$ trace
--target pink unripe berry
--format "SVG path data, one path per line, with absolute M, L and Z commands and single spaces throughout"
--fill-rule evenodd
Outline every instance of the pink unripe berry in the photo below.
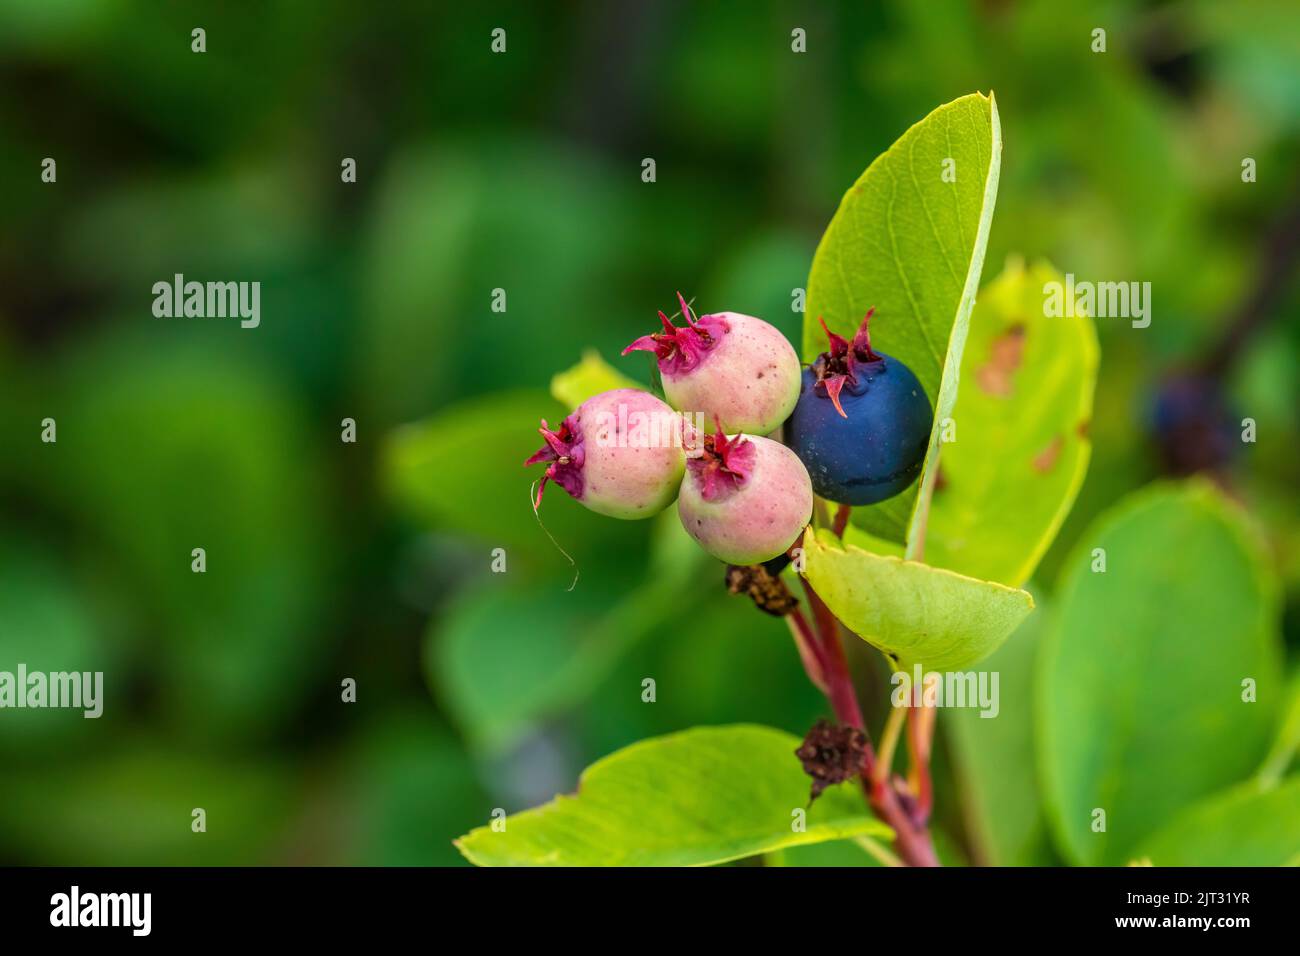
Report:
M 540 430 L 546 445 L 524 463 L 549 462 L 536 493 L 535 505 L 539 505 L 546 482 L 553 481 L 588 509 L 610 517 L 629 519 L 647 518 L 665 509 L 675 498 L 684 473 L 685 457 L 682 445 L 682 417 L 658 398 L 638 389 L 616 389 L 599 394 L 582 403 L 553 431 L 543 419 Z
M 720 432 L 706 439 L 701 456 L 687 460 L 687 472 L 678 499 L 679 516 L 686 531 L 710 554 L 730 564 L 747 565 L 765 562 L 786 552 L 796 541 L 809 522 L 813 508 L 813 493 L 808 473 L 799 458 L 787 447 L 771 439 L 739 435 L 729 438 Z
M 676 328 L 668 317 L 659 312 L 664 331 L 640 337 L 627 347 L 623 354 L 638 350 L 655 352 L 666 399 L 673 407 L 684 412 L 703 414 L 706 421 L 719 421 L 725 433 L 766 434 L 781 426 L 798 401 L 801 384 L 801 367 L 795 349 L 777 328 L 758 318 L 729 311 L 694 317 L 680 293 L 679 297 L 687 326 Z

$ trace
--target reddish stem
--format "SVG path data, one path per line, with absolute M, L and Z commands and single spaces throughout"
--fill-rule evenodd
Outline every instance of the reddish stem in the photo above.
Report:
M 840 504 L 837 509 L 833 523 L 832 531 L 837 538 L 842 538 L 849 521 L 851 515 L 852 509 L 849 505 Z
M 933 804 L 932 781 L 929 769 L 936 710 L 923 704 L 918 707 L 910 707 L 908 714 L 908 742 L 912 771 L 912 786 L 917 796 L 917 813 L 920 820 L 928 820 Z
M 817 639 L 804 615 L 798 608 L 794 608 L 787 616 L 800 657 L 811 682 L 824 694 L 830 695 L 825 673 L 824 654 Z
M 916 820 L 904 805 L 894 785 L 888 779 L 872 783 L 875 766 L 875 754 L 868 738 L 861 778 L 866 797 L 875 814 L 894 830 L 896 848 L 903 861 L 912 866 L 940 866 L 924 821 L 928 816 L 928 810 Z M 838 721 L 867 732 L 839 637 L 839 622 L 805 579 L 801 578 L 822 642 L 822 660 L 829 699 Z
M 801 579 L 822 639 L 822 659 L 832 707 L 841 722 L 865 731 L 865 722 L 862 716 L 855 689 L 848 671 L 847 663 L 842 646 L 838 638 L 838 621 L 806 580 Z

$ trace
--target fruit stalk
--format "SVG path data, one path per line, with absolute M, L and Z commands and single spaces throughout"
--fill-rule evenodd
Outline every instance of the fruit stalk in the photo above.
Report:
M 936 713 L 935 708 L 923 705 L 908 708 L 908 744 L 912 770 L 910 782 L 913 792 L 917 794 L 917 811 L 922 819 L 928 819 L 932 806 L 932 784 L 929 767 Z
M 851 516 L 852 509 L 850 505 L 840 504 L 837 509 L 834 519 L 832 530 L 836 537 L 842 538 Z

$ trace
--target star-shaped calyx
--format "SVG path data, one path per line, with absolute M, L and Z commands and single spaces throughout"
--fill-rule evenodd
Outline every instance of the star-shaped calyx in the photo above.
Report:
M 539 431 L 545 442 L 544 446 L 524 462 L 525 466 L 541 462 L 550 462 L 538 485 L 534 504 L 535 508 L 540 506 L 543 490 L 548 480 L 555 481 L 576 499 L 581 499 L 583 488 L 582 468 L 585 458 L 584 446 L 581 429 L 575 415 L 570 415 L 565 418 L 558 429 L 551 431 L 546 420 L 542 419 Z
M 717 501 L 725 498 L 741 488 L 748 480 L 753 470 L 756 450 L 754 444 L 740 435 L 728 439 L 718 422 L 715 434 L 705 437 L 702 452 L 699 456 L 688 459 L 687 465 L 699 486 L 701 497 L 707 501 Z
M 706 315 L 695 318 L 680 292 L 678 297 L 682 313 L 688 325 L 677 328 L 662 311 L 658 312 L 664 331 L 640 337 L 623 350 L 622 354 L 626 355 L 633 351 L 651 351 L 656 354 L 661 372 L 676 375 L 691 371 L 698 366 L 708 352 L 717 346 L 729 329 L 727 321 L 720 315 Z
M 818 318 L 828 337 L 830 349 L 819 356 L 812 366 L 816 379 L 814 387 L 823 390 L 831 400 L 841 417 L 848 417 L 840 402 L 839 395 L 846 384 L 856 386 L 858 381 L 856 372 L 860 366 L 870 363 L 883 361 L 883 357 L 871 349 L 869 331 L 869 322 L 874 313 L 874 307 L 869 309 L 851 342 L 843 337 L 830 331 L 822 317 Z

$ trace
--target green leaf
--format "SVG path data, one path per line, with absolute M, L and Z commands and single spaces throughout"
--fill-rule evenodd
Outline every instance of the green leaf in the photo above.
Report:
M 1065 280 L 1048 265 L 1025 266 L 1013 260 L 998 278 L 982 289 L 973 313 L 962 363 L 963 386 L 952 413 L 956 440 L 943 446 L 941 454 L 942 485 L 934 491 L 924 543 L 927 563 L 1017 587 L 1027 581 L 1064 521 L 1084 480 L 1091 448 L 1087 435 L 1097 374 L 1098 348 L 1094 324 L 1089 316 L 1046 317 L 1043 306 L 1045 283 Z
M 551 396 L 572 410 L 592 396 L 609 390 L 627 388 L 645 390 L 645 386 L 626 376 L 609 365 L 595 349 L 585 351 L 579 363 L 553 377 L 550 386 Z
M 986 717 L 979 708 L 945 708 L 938 723 L 948 737 L 966 819 L 982 865 L 1006 866 L 1043 865 L 1055 863 L 1035 773 L 1032 697 L 1034 665 L 1046 618 L 1046 609 L 1040 608 L 998 649 L 981 664 L 981 670 L 998 675 L 996 713 Z
M 1021 623 L 1034 607 L 1033 598 L 1026 592 L 893 556 L 876 555 L 850 545 L 843 546 L 824 528 L 817 536 L 805 535 L 805 575 L 824 602 L 849 629 L 886 654 L 896 667 L 909 670 L 917 663 L 927 670 L 961 669 L 987 656 Z
M 970 314 L 976 295 L 996 196 L 1000 167 L 1001 135 L 995 99 L 976 92 L 939 107 L 905 133 L 888 151 L 878 157 L 844 196 L 816 251 L 809 279 L 803 341 L 803 357 L 810 362 L 827 347 L 818 319 L 822 317 L 832 331 L 851 336 L 870 307 L 877 309 L 871 327 L 872 345 L 909 366 L 923 385 L 936 411 L 926 464 L 918 485 L 886 502 L 855 510 L 855 518 L 870 532 L 908 544 L 908 557 L 917 557 L 922 516 L 915 504 L 926 497 L 935 479 L 935 455 L 942 422 L 953 411 Z
M 1247 776 L 1258 766 L 1268 744 L 1281 692 L 1276 590 L 1269 567 L 1242 514 L 1208 483 L 1156 484 L 1117 505 L 1081 536 L 1078 549 L 1067 562 L 1053 620 L 1040 660 L 1038 742 L 1043 789 L 1057 844 L 1069 859 L 1082 864 L 1120 864 L 1128 861 L 1136 844 L 1182 808 Z M 1094 810 L 1106 812 L 1106 832 L 1093 832 Z M 1245 701 L 1244 680 L 1255 680 L 1257 701 Z
M 829 788 L 806 810 L 806 826 L 798 832 L 794 825 L 808 804 L 809 782 L 793 753 L 801 741 L 792 735 L 759 725 L 737 725 L 697 728 L 636 743 L 596 762 L 582 774 L 576 795 L 561 795 L 547 805 L 507 817 L 503 831 L 481 826 L 456 842 L 464 855 L 477 865 L 604 866 L 608 865 L 695 866 L 721 863 L 788 847 L 865 834 L 890 839 L 890 828 L 868 815 L 860 788 L 852 783 Z
M 1143 842 L 1133 854 L 1134 859 L 1149 860 L 1154 866 L 1265 866 L 1300 865 L 1300 777 L 1290 777 L 1275 788 L 1263 790 L 1255 782 L 1247 782 L 1196 804 L 1180 813 L 1164 827 Z
M 1262 784 L 1269 786 L 1275 784 L 1289 769 L 1300 747 L 1300 669 L 1296 669 L 1289 680 L 1282 710 L 1282 717 L 1272 744 L 1267 755 L 1263 761 L 1258 776 Z

